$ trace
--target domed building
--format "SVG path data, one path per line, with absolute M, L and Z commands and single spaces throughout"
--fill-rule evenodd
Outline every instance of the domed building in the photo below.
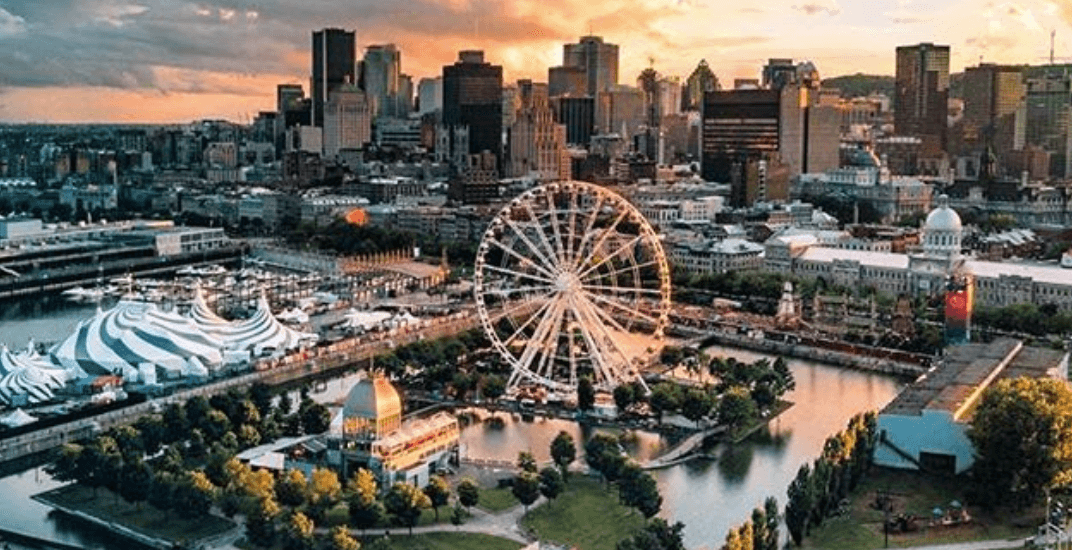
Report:
M 432 475 L 456 458 L 460 433 L 458 421 L 453 415 L 443 412 L 426 417 L 403 419 L 402 401 L 397 391 L 384 376 L 376 374 L 361 380 L 351 389 L 331 435 L 332 441 L 328 448 L 337 448 L 343 477 L 347 479 L 356 468 L 365 468 L 377 475 L 383 488 L 397 482 L 413 483 L 423 487 Z
M 344 438 L 356 440 L 374 440 L 383 438 L 401 427 L 402 409 L 400 397 L 395 389 L 385 377 L 376 376 L 360 380 L 352 389 L 343 408 L 343 420 L 342 433 Z
M 962 233 L 962 225 L 960 217 L 949 205 L 949 197 L 943 194 L 938 197 L 936 208 L 930 212 L 926 219 L 923 230 L 924 236 L 923 247 L 925 255 L 950 257 L 959 255 L 961 251 Z

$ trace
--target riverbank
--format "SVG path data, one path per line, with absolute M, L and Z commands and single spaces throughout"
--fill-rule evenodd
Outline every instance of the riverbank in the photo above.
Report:
M 775 355 L 779 355 L 822 363 L 828 365 L 913 379 L 927 372 L 927 368 L 918 364 L 898 361 L 891 358 L 877 357 L 869 354 L 851 353 L 815 347 L 791 341 L 781 341 L 741 334 L 719 331 L 711 333 L 704 340 L 700 348 L 716 345 L 733 347 Z M 860 350 L 868 347 L 860 345 Z
M 104 488 L 92 489 L 74 483 L 33 496 L 33 499 L 58 511 L 104 529 L 146 548 L 170 549 L 179 544 L 203 543 L 221 536 L 235 528 L 236 524 L 228 520 L 212 515 L 197 519 L 184 519 L 173 513 L 164 513 L 146 504 L 135 505 L 122 500 L 114 493 Z

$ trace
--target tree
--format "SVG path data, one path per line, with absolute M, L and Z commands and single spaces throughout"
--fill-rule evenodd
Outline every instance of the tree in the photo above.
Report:
M 785 520 L 786 526 L 795 545 L 799 547 L 808 531 L 808 523 L 811 511 L 815 504 L 813 483 L 811 479 L 811 471 L 808 464 L 804 464 L 800 468 L 797 475 L 787 488 L 787 503 L 785 509 Z
M 712 407 L 712 401 L 710 395 L 704 390 L 697 388 L 690 388 L 684 395 L 681 404 L 682 415 L 687 419 L 697 423 L 698 428 L 700 420 L 707 416 Z
M 152 469 L 139 458 L 131 462 L 124 463 L 119 488 L 119 492 L 121 497 L 128 502 L 133 503 L 140 509 L 140 503 L 147 500 L 153 477 Z
M 315 403 L 306 408 L 300 413 L 301 419 L 301 424 L 305 434 L 318 434 L 327 431 L 330 425 L 331 419 L 331 414 L 329 409 L 323 404 Z
M 175 506 L 174 491 L 176 484 L 174 474 L 167 472 L 158 472 L 152 479 L 147 496 L 149 504 L 161 511 L 166 513 Z
M 308 482 L 301 470 L 294 469 L 290 469 L 275 483 L 275 497 L 281 505 L 294 508 L 305 503 L 309 495 Z
M 613 394 L 613 398 L 619 415 L 624 414 L 630 405 L 634 403 L 635 397 L 633 386 L 630 384 L 621 384 L 614 388 Z
M 535 502 L 538 498 L 540 494 L 540 482 L 537 474 L 523 470 L 516 475 L 513 480 L 512 493 L 524 506 L 526 511 L 528 506 Z
M 620 455 L 621 450 L 618 441 L 614 436 L 603 433 L 597 433 L 585 443 L 585 459 L 590 468 L 603 475 L 606 476 L 605 471 L 607 467 L 607 457 L 616 454 Z
M 718 408 L 719 422 L 725 425 L 732 431 L 738 430 L 757 415 L 756 406 L 749 393 L 744 387 L 736 386 L 724 393 Z
M 386 511 L 392 515 L 396 524 L 409 528 L 410 535 L 419 518 L 422 510 L 431 507 L 431 500 L 419 489 L 406 483 L 398 482 L 393 485 L 384 498 L 384 504 Z
M 984 392 L 968 433 L 977 457 L 973 469 L 974 488 L 981 503 L 990 507 L 1007 501 L 1020 509 L 1036 501 L 1045 489 L 1055 486 L 1065 486 L 1072 482 L 1072 424 L 1068 420 L 1068 411 L 1072 409 L 1072 390 L 1066 382 L 1057 379 L 1024 377 L 999 381 Z
M 446 479 L 442 475 L 431 476 L 428 484 L 423 489 L 424 494 L 428 496 L 432 507 L 435 513 L 435 520 L 438 524 L 439 519 L 438 510 L 439 507 L 448 504 L 451 493 L 450 486 Z
M 183 517 L 192 518 L 199 518 L 207 515 L 214 500 L 217 489 L 202 471 L 189 471 L 178 482 L 174 490 L 175 508 Z
M 479 487 L 475 481 L 470 478 L 464 478 L 457 484 L 456 491 L 460 504 L 466 508 L 467 510 L 473 506 L 479 504 L 479 496 L 480 492 Z
M 144 454 L 151 456 L 157 453 L 164 442 L 166 437 L 166 426 L 163 420 L 157 415 L 147 415 L 138 418 L 133 425 L 140 433 Z
M 649 398 L 649 404 L 655 412 L 657 416 L 657 421 L 661 423 L 664 412 L 672 412 L 678 409 L 681 404 L 681 391 L 678 385 L 668 382 L 662 382 L 655 385 Z
M 577 394 L 578 408 L 583 412 L 590 411 L 594 407 L 595 401 L 595 389 L 590 377 L 584 375 L 578 382 Z
M 780 520 L 777 501 L 774 497 L 768 497 L 764 503 L 764 517 L 766 524 L 763 530 L 764 536 L 762 540 L 757 542 L 755 546 L 756 550 L 779 550 L 779 532 Z
M 383 516 L 382 505 L 377 501 L 378 485 L 375 476 L 367 469 L 359 468 L 348 483 L 346 489 L 350 522 L 357 528 L 364 530 L 377 524 Z
M 672 526 L 661 518 L 655 518 L 646 525 L 643 530 L 632 537 L 621 541 L 617 546 L 617 550 L 685 550 L 683 539 L 684 524 L 676 521 Z
M 361 545 L 350 535 L 346 527 L 340 525 L 332 528 L 330 532 L 326 547 L 327 550 L 360 550 Z
M 550 449 L 550 453 L 554 462 L 560 470 L 564 481 L 568 481 L 569 474 L 568 469 L 569 465 L 576 459 L 576 447 L 573 437 L 565 431 L 560 431 L 552 441 Z
M 505 382 L 501 376 L 495 375 L 489 375 L 484 378 L 481 388 L 481 395 L 489 401 L 494 402 L 505 393 Z
M 309 511 L 315 520 L 322 521 L 328 509 L 338 503 L 342 493 L 342 486 L 335 471 L 325 468 L 314 468 L 309 481 Z
M 272 498 L 260 498 L 246 518 L 246 538 L 255 545 L 263 547 L 270 547 L 274 545 L 277 534 L 275 519 L 281 511 L 278 505 Z
M 532 473 L 537 473 L 538 469 L 537 463 L 531 452 L 525 451 L 520 451 L 518 456 L 517 465 L 520 470 Z
M 262 419 L 267 418 L 272 413 L 272 405 L 273 395 L 271 387 L 261 382 L 256 382 L 250 387 L 249 394 L 250 400 L 256 408 L 259 414 Z
M 551 502 L 560 495 L 564 489 L 564 481 L 559 471 L 555 467 L 548 466 L 539 471 L 539 492 Z
M 283 548 L 286 550 L 311 550 L 314 546 L 314 522 L 300 511 L 293 511 L 287 519 L 282 531 L 283 535 Z
M 57 481 L 63 483 L 79 480 L 83 475 L 79 467 L 80 461 L 80 456 L 83 450 L 83 446 L 73 443 L 66 443 L 60 449 L 52 463 L 45 470 Z

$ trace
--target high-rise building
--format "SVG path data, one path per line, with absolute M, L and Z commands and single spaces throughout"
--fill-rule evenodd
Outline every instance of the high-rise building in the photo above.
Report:
M 692 73 L 686 80 L 685 87 L 682 99 L 682 111 L 699 111 L 703 103 L 704 93 L 714 91 L 719 91 L 721 87 L 717 77 L 710 68 L 706 61 L 702 59 Z
M 646 121 L 644 93 L 637 88 L 618 85 L 596 95 L 596 131 L 603 134 L 618 134 L 627 143 L 631 141 L 633 136 Z
M 312 108 L 311 117 L 313 125 L 317 127 L 323 127 L 324 105 L 327 101 L 330 92 L 344 84 L 356 82 L 355 73 L 355 32 L 334 28 L 319 30 L 312 33 L 312 75 L 311 90 Z
M 299 84 L 279 84 L 277 87 L 277 112 L 282 113 L 293 108 L 294 104 L 304 99 L 304 92 L 303 87 Z
M 781 200 L 787 199 L 788 181 L 780 180 L 806 172 L 819 172 L 838 167 L 838 157 L 840 114 L 833 99 L 815 90 L 787 83 L 782 89 L 760 89 L 706 92 L 704 100 L 701 131 L 702 175 L 706 180 L 731 184 L 731 205 L 748 207 L 754 199 Z
M 618 83 L 618 72 L 619 48 L 616 44 L 605 43 L 601 37 L 595 36 L 583 36 L 577 44 L 564 44 L 563 66 L 579 68 L 585 71 L 587 84 L 587 94 L 594 96 L 600 92 L 609 90 Z
M 366 94 L 354 85 L 343 85 L 329 94 L 329 99 L 325 106 L 325 113 L 323 135 L 324 158 L 334 158 L 343 149 L 360 149 L 371 140 L 371 109 Z
M 414 87 L 412 77 L 407 74 L 401 74 L 399 78 L 399 85 L 398 90 L 396 116 L 400 118 L 406 118 L 414 109 Z
M 502 158 L 502 67 L 485 62 L 483 51 L 460 51 L 458 62 L 443 67 L 443 125 L 448 128 L 467 128 L 468 154 L 475 154 L 485 151 L 491 152 L 497 160 Z M 450 142 L 450 151 L 441 152 L 450 158 L 458 158 L 454 138 Z M 458 132 L 448 131 L 447 136 L 455 136 Z
M 1068 66 L 1058 65 L 1048 65 L 1030 70 L 1026 83 L 1025 101 L 1017 117 L 1016 148 L 1023 149 L 1029 146 L 1037 146 L 1050 154 L 1050 174 L 1057 177 L 1065 177 L 1072 172 L 1072 157 L 1069 153 L 1072 148 L 1072 88 L 1072 71 Z
M 950 57 L 950 47 L 928 43 L 922 43 L 917 45 L 896 47 L 895 106 L 895 130 L 899 135 L 916 136 L 923 140 L 924 156 L 933 156 L 944 150 L 946 146 Z
M 422 78 L 418 84 L 418 112 L 422 115 L 430 113 L 442 109 L 443 100 L 442 77 L 436 77 L 434 78 Z
M 593 133 L 595 117 L 595 99 L 588 96 L 579 97 L 569 96 L 552 97 L 551 102 L 556 114 L 556 120 L 566 128 L 566 144 L 588 147 Z
M 401 74 L 401 53 L 393 43 L 384 45 L 372 45 L 367 48 L 362 61 L 362 80 L 365 91 L 372 105 L 375 117 L 393 117 L 400 116 L 397 112 L 399 108 L 399 82 Z
M 588 95 L 587 74 L 584 68 L 568 66 L 550 67 L 548 71 L 549 96 L 554 97 L 564 95 L 568 95 L 576 97 Z
M 566 130 L 564 126 L 556 123 L 549 102 L 547 84 L 534 83 L 530 80 L 519 80 L 516 87 L 518 107 L 514 122 L 510 128 L 509 139 L 509 174 L 515 177 L 534 175 L 541 181 L 553 181 L 567 178 L 569 174 L 569 158 L 566 151 Z
M 1002 158 L 1013 149 L 1016 123 L 1016 113 L 1025 98 L 1026 90 L 1023 79 L 1023 67 L 991 64 L 981 64 L 976 67 L 968 67 L 965 72 L 963 81 L 965 105 L 963 119 L 966 138 L 972 137 L 977 145 L 990 144 Z

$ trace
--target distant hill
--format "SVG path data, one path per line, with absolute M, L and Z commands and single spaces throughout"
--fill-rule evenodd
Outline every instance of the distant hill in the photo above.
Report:
M 893 76 L 875 75 L 869 75 L 859 73 L 852 75 L 847 75 L 822 79 L 823 88 L 836 88 L 840 90 L 842 97 L 848 98 L 868 95 L 874 92 L 882 93 L 892 98 L 894 94 L 895 80 Z

